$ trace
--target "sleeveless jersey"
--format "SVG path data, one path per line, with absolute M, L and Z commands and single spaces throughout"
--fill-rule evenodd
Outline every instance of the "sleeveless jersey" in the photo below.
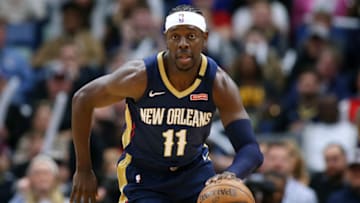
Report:
M 142 97 L 138 101 L 128 98 L 126 100 L 126 129 L 123 135 L 123 143 L 126 153 L 130 154 L 133 158 L 164 167 L 183 166 L 188 164 L 201 155 L 205 140 L 209 133 L 213 115 L 216 109 L 212 97 L 213 83 L 218 66 L 211 58 L 202 55 L 202 60 L 198 75 L 192 85 L 183 91 L 179 91 L 172 86 L 166 74 L 163 59 L 163 52 L 144 59 L 147 75 L 147 87 Z

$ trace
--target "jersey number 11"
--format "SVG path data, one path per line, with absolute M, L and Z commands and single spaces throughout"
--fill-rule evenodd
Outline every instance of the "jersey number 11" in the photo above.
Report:
M 169 129 L 162 134 L 165 139 L 164 146 L 164 157 L 171 157 L 172 155 L 172 151 L 174 143 L 174 134 L 178 138 L 177 145 L 177 150 L 176 155 L 179 156 L 184 156 L 185 146 L 187 144 L 186 137 L 186 129 L 183 129 L 178 131 L 174 133 L 174 130 L 175 129 Z

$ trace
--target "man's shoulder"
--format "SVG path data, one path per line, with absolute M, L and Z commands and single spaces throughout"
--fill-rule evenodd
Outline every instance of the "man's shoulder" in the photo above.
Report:
M 161 57 L 162 61 L 163 60 L 162 56 L 164 52 L 165 51 L 161 51 L 156 53 L 155 53 L 147 56 L 142 59 L 140 59 L 144 62 L 145 66 L 149 68 L 150 67 L 155 67 L 155 66 L 158 62 L 158 57 Z
M 201 54 L 207 59 L 207 63 L 211 65 L 216 69 L 222 69 L 222 67 L 220 67 L 216 60 L 210 56 L 205 54 Z

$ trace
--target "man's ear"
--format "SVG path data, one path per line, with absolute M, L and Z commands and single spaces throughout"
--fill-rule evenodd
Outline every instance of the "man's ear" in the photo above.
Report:
M 209 40 L 208 39 L 209 32 L 208 34 L 207 30 L 206 32 L 203 32 L 203 36 L 205 41 Z
M 163 43 L 164 41 L 167 49 L 168 49 L 167 37 L 167 33 L 164 31 L 162 36 L 163 40 Z
M 204 44 L 204 48 L 207 46 L 208 36 L 209 33 L 206 31 L 207 32 L 203 32 Z

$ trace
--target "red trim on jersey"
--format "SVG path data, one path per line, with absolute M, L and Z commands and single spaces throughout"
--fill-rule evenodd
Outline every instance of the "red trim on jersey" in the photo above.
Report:
M 201 93 L 199 94 L 191 94 L 190 97 L 190 101 L 208 101 L 208 94 L 206 93 Z

